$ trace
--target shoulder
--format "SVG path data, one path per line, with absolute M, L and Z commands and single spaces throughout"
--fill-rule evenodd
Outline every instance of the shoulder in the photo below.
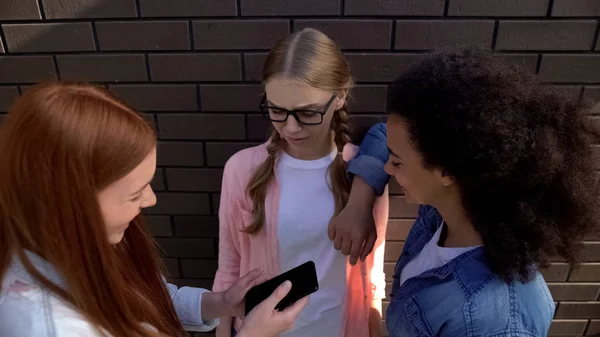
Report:
M 36 337 L 48 335 L 58 337 L 96 337 L 100 335 L 96 329 L 79 313 L 67 303 L 46 291 L 38 288 L 16 291 L 6 291 L 0 298 L 0 336 Z
M 237 152 L 226 161 L 224 172 L 225 176 L 242 176 L 249 175 L 266 160 L 268 155 L 267 148 L 268 143 L 264 143 L 243 149 Z
M 475 295 L 467 301 L 471 324 L 485 330 L 485 336 L 493 336 L 508 332 L 514 333 L 518 336 L 545 336 L 550 326 L 554 313 L 554 303 L 543 277 L 538 273 L 534 279 L 526 283 L 516 281 L 509 283 L 495 277 L 488 283 Z

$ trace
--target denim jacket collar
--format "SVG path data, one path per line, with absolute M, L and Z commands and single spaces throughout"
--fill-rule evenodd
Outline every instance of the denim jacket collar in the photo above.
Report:
M 51 263 L 33 252 L 26 250 L 25 255 L 35 269 L 43 276 L 56 285 L 66 290 L 66 283 L 61 275 L 51 264 Z M 12 259 L 12 261 L 5 275 L 3 283 L 8 283 L 6 284 L 2 284 L 2 290 L 9 284 L 15 281 L 20 281 L 24 283 L 40 286 L 42 286 L 27 270 L 19 257 L 15 254 Z

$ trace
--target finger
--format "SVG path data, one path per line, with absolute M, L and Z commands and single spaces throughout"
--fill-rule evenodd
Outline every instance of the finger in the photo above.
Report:
M 309 302 L 309 296 L 307 296 L 302 298 L 297 301 L 292 305 L 288 307 L 279 313 L 279 314 L 284 315 L 294 320 L 301 311 L 306 307 Z
M 261 266 L 249 272 L 241 278 L 239 279 L 237 283 L 241 288 L 245 289 L 249 287 L 254 281 L 262 275 L 263 267 Z
M 347 255 L 349 255 L 351 249 L 352 241 L 349 237 L 346 237 L 342 238 L 342 245 L 341 250 L 342 254 Z
M 336 229 L 335 231 L 336 226 L 334 220 L 335 222 L 335 218 L 331 220 L 328 226 L 328 236 L 332 242 L 335 238 L 336 234 Z
M 264 305 L 268 306 L 269 310 L 274 310 L 278 303 L 288 294 L 292 287 L 292 285 L 290 281 L 285 281 L 266 299 L 263 301 Z
M 255 279 L 248 285 L 247 290 L 255 286 L 263 283 L 272 278 L 265 274 L 261 274 L 260 276 Z
M 342 242 L 343 236 L 341 235 L 336 235 L 335 237 L 334 244 L 334 248 L 339 251 L 342 247 Z
M 353 267 L 355 265 L 360 255 L 362 246 L 362 241 L 364 240 L 354 240 L 352 243 L 350 251 L 350 263 Z
M 378 233 L 374 232 L 370 234 L 369 235 L 362 249 L 362 252 L 360 256 L 361 261 L 365 261 L 367 256 L 371 253 L 373 249 L 377 239 L 377 234 Z

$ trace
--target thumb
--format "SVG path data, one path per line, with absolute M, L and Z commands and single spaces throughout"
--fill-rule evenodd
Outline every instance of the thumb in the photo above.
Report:
M 328 226 L 328 236 L 332 242 L 335 238 L 336 234 L 335 226 L 335 222 L 334 222 L 336 218 L 334 216 L 334 218 L 330 220 L 330 222 Z
M 288 294 L 292 287 L 292 285 L 290 281 L 286 281 L 280 285 L 264 302 L 267 307 L 271 310 L 274 310 L 278 303 Z

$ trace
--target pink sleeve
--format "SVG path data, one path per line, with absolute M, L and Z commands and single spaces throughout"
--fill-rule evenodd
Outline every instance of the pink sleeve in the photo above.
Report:
M 240 278 L 239 228 L 241 228 L 239 222 L 241 219 L 239 206 L 240 192 L 245 189 L 235 189 L 236 182 L 236 178 L 235 174 L 236 164 L 232 162 L 232 157 L 225 166 L 220 199 L 219 216 L 219 243 L 218 266 L 213 287 L 213 291 L 222 291 L 226 290 L 236 281 Z

